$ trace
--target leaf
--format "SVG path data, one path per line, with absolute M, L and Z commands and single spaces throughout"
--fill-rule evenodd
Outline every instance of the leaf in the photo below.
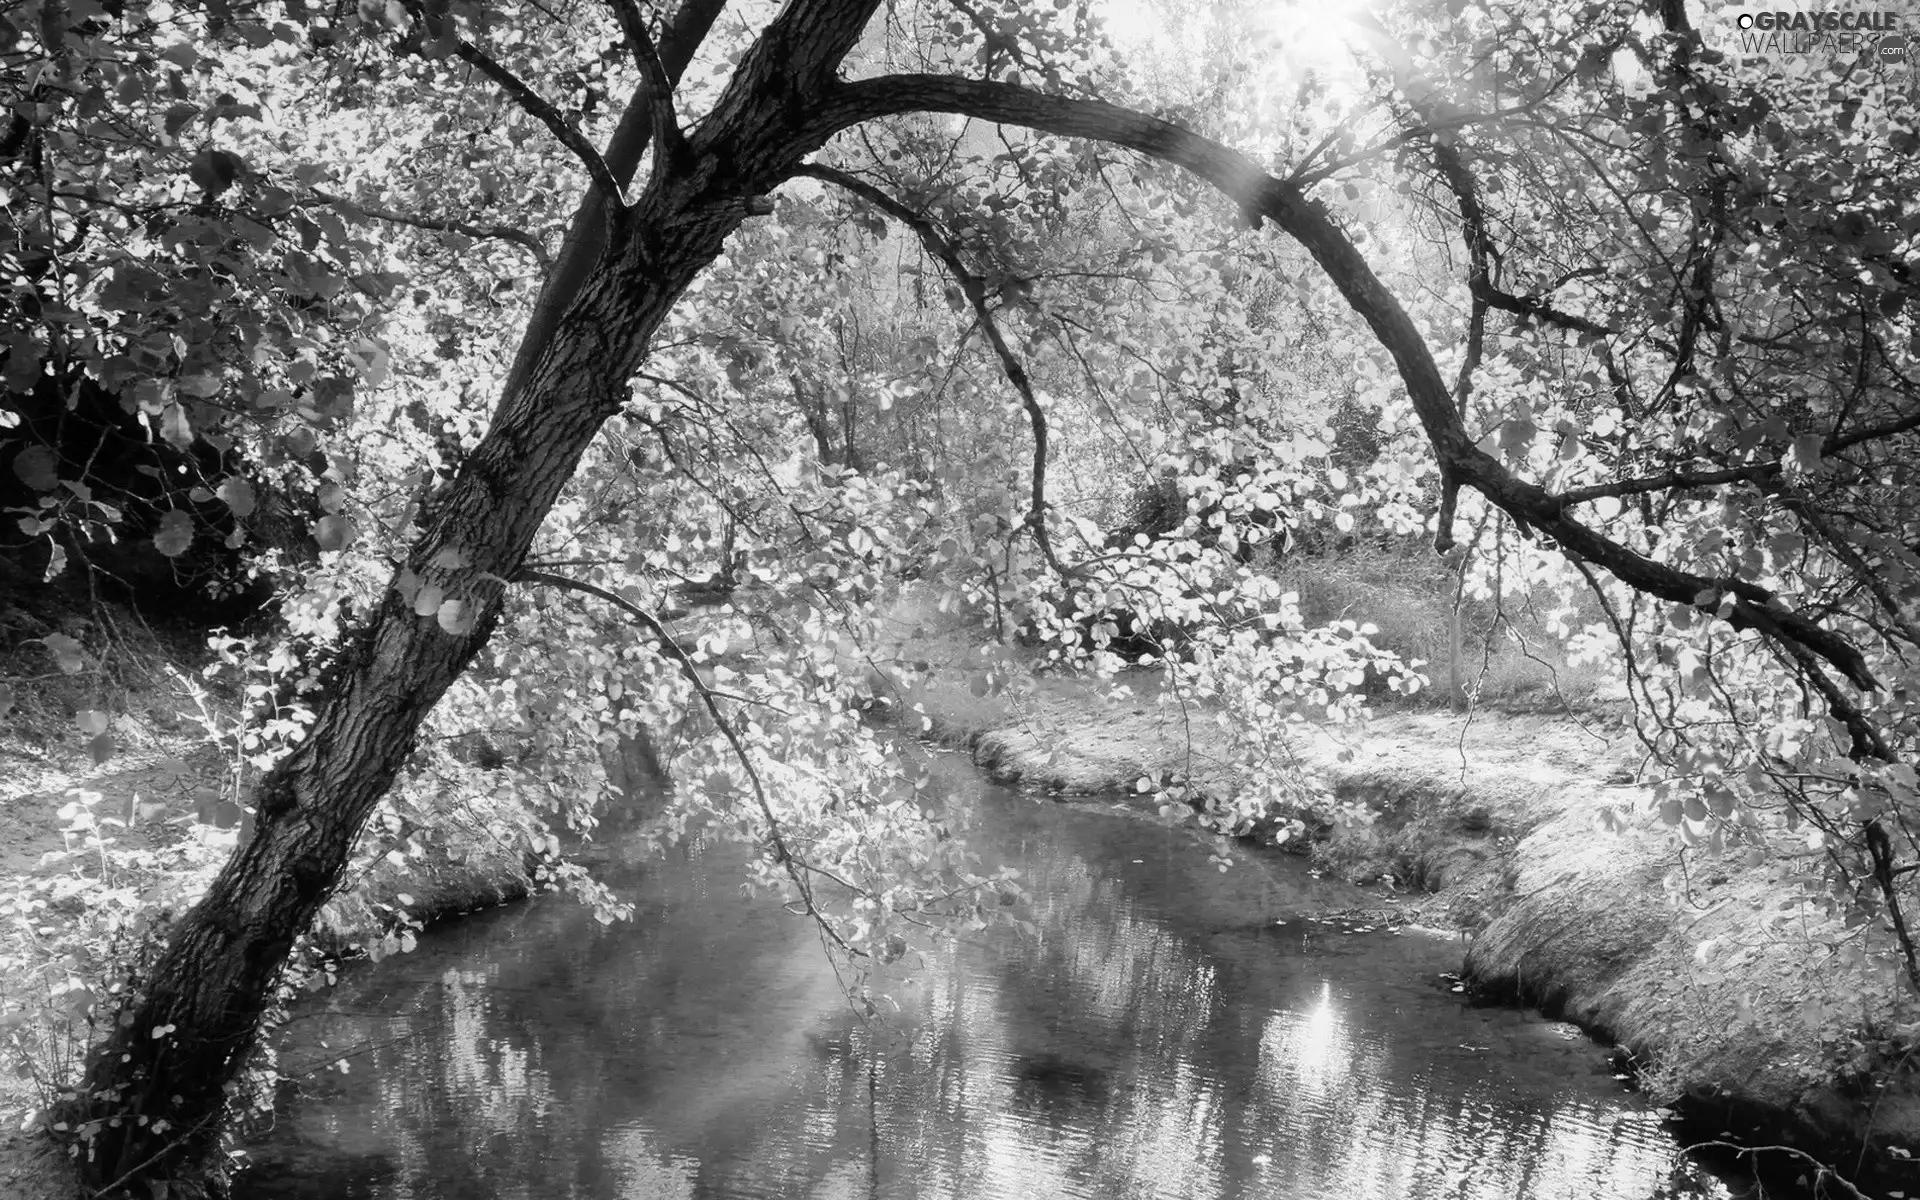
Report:
M 1517 461 L 1526 455 L 1539 431 L 1538 426 L 1528 419 L 1516 418 L 1504 422 L 1498 431 L 1498 446 L 1510 459 Z
M 385 382 L 389 374 L 391 359 L 390 352 L 385 344 L 373 338 L 363 338 L 353 344 L 348 351 L 349 359 L 361 373 L 369 385 L 376 387 Z
M 163 514 L 153 539 L 155 547 L 161 554 L 171 558 L 183 554 L 190 547 L 193 537 L 193 525 L 191 517 L 184 510 L 174 509 Z
M 58 457 L 50 447 L 35 444 L 28 447 L 15 456 L 12 466 L 15 475 L 28 487 L 36 491 L 49 491 L 58 486 Z
M 449 599 L 439 606 L 436 614 L 439 626 L 446 632 L 456 636 L 464 636 L 471 633 L 475 624 L 475 618 L 472 606 L 467 601 L 460 599 Z
M 90 736 L 96 736 L 107 731 L 110 717 L 104 712 L 90 709 L 79 712 L 75 719 L 77 727 L 84 733 Z
M 195 159 L 189 169 L 189 177 L 206 192 L 209 198 L 216 198 L 237 180 L 245 170 L 244 160 L 226 150 L 208 149 L 202 151 Z
M 1795 438 L 1792 443 L 1788 460 L 1802 472 L 1811 474 L 1819 469 L 1824 441 L 1822 437 L 1816 434 L 1807 434 Z
M 176 102 L 168 107 L 164 119 L 164 128 L 168 137 L 176 137 L 202 111 L 198 105 L 186 102 Z
M 434 584 L 423 584 L 414 597 L 413 610 L 417 616 L 432 616 L 437 614 L 446 600 L 444 588 Z
M 177 449 L 184 450 L 191 446 L 193 439 L 193 429 L 184 406 L 176 402 L 168 404 L 161 414 L 160 423 L 160 432 L 162 437 Z
M 328 515 L 314 524 L 313 535 L 320 548 L 324 551 L 340 551 L 348 544 L 351 534 L 351 527 L 345 518 L 337 515 Z
M 222 391 L 224 384 L 219 375 L 210 373 L 204 373 L 179 377 L 176 381 L 176 390 L 191 396 L 204 399 L 215 397 Z
M 88 662 L 81 644 L 78 640 L 68 635 L 56 633 L 43 638 L 43 643 L 54 656 L 58 668 L 65 674 L 75 674 L 86 668 Z
M 256 499 L 254 489 L 249 481 L 239 476 L 234 476 L 222 481 L 215 494 L 224 502 L 235 517 L 244 519 L 256 509 Z

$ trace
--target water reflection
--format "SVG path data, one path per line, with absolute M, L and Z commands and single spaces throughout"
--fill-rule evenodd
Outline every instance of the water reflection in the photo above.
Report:
M 627 890 L 640 909 L 635 922 L 605 930 L 566 902 L 540 903 L 471 919 L 427 937 L 418 952 L 364 972 L 300 1018 L 293 1058 L 350 1055 L 348 1074 L 321 1073 L 288 1094 L 239 1196 L 450 1200 L 477 1197 L 955 1197 L 1256 1197 L 1333 1198 L 1703 1197 L 1729 1194 L 1677 1155 L 1655 1118 L 1608 1076 L 1600 1050 L 1523 1014 L 1465 1008 L 1429 981 L 1458 962 L 1457 947 L 1421 936 L 1345 932 L 1312 917 L 1353 897 L 1311 881 L 1290 861 L 1214 871 L 1205 846 L 1138 818 L 984 792 L 976 844 L 1025 871 L 1040 936 L 994 935 L 940 952 L 900 993 L 901 1015 L 883 1024 L 855 1020 L 807 928 L 772 906 L 742 900 L 724 847 L 649 865 Z

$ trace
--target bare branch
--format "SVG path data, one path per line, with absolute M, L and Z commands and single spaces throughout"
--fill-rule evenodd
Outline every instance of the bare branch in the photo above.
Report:
M 943 263 L 970 304 L 1009 381 L 1020 395 L 1030 423 L 1034 440 L 1029 511 L 1026 520 L 1045 559 L 1063 577 L 1070 573 L 1057 558 L 1045 525 L 1045 488 L 1049 441 L 1047 421 L 1023 364 L 1008 344 L 989 304 L 985 279 L 967 267 L 957 248 L 928 217 L 860 178 L 830 166 L 808 162 L 795 172 L 832 184 L 855 195 L 892 216 L 914 232 L 928 252 Z
M 512 226 L 476 224 L 454 218 L 423 216 L 364 204 L 316 189 L 313 193 L 318 199 L 330 204 L 349 207 L 373 219 L 431 231 L 454 233 L 481 240 L 503 240 L 522 247 L 532 254 L 544 274 L 551 266 L 551 258 L 543 242 L 530 232 Z
M 1775 461 L 1711 471 L 1673 471 L 1661 475 L 1618 480 L 1571 489 L 1558 494 L 1557 499 L 1564 505 L 1575 505 L 1606 497 L 1624 498 L 1628 496 L 1703 488 L 1744 481 L 1755 481 L 1779 474 L 1782 465 Z
M 865 957 L 865 952 L 847 943 L 820 911 L 813 898 L 810 882 L 804 872 L 813 872 L 835 880 L 858 895 L 863 890 L 828 871 L 806 862 L 791 850 L 782 824 L 773 811 L 760 776 L 743 743 L 720 709 L 717 698 L 700 675 L 696 664 L 656 618 L 617 594 L 584 581 L 524 567 L 514 574 L 514 581 L 552 586 L 585 594 L 615 606 L 646 628 L 693 688 L 748 777 L 757 803 L 767 824 L 773 856 L 793 882 L 821 932 L 848 955 Z
M 624 212 L 627 206 L 621 186 L 595 147 L 547 100 L 500 62 L 462 37 L 454 42 L 454 53 L 502 89 L 521 109 L 542 122 L 554 135 L 586 168 L 594 186 L 616 213 Z M 408 6 L 424 27 L 426 17 L 417 3 Z
M 1779 459 L 1707 471 L 1676 470 L 1659 475 L 1618 480 L 1571 489 L 1557 495 L 1562 504 L 1573 505 L 1608 496 L 1617 497 L 1710 487 L 1739 482 L 1760 482 L 1773 479 L 1782 473 L 1784 465 Z M 1822 457 L 1832 457 L 1867 442 L 1887 439 L 1920 428 L 1920 411 L 1906 416 L 1845 434 L 1835 432 L 1824 439 L 1819 450 Z

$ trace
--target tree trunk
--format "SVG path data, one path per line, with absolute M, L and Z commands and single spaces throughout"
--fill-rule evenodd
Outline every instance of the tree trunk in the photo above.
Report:
M 527 381 L 434 508 L 407 566 L 473 606 L 478 619 L 466 635 L 449 634 L 435 615 L 421 616 L 394 586 L 330 670 L 325 699 L 307 736 L 257 787 L 255 835 L 225 866 L 200 904 L 182 921 L 151 977 L 93 1063 L 81 1107 L 85 1121 L 121 1120 L 118 1126 L 95 1126 L 87 1148 L 89 1181 L 103 1187 L 133 1175 L 170 1176 L 215 1146 L 230 1084 L 242 1067 L 288 952 L 335 885 L 364 822 L 403 768 L 425 716 L 484 644 L 501 611 L 504 588 L 599 427 L 625 396 L 624 380 L 598 331 L 616 325 L 642 345 L 696 269 L 716 252 L 720 239 L 711 232 L 678 248 L 676 269 L 632 290 L 600 288 L 596 307 L 570 314 Z M 448 548 L 471 565 L 460 568 L 431 565 Z
M 835 70 L 864 27 L 876 0 L 793 0 L 756 43 L 706 121 L 653 176 L 645 194 L 624 212 L 584 204 L 581 220 L 614 220 L 611 236 L 569 239 L 576 245 L 603 246 L 576 280 L 556 280 L 551 309 L 531 329 L 488 432 L 428 511 L 406 566 L 422 580 L 473 606 L 470 632 L 452 634 L 391 587 L 328 672 L 315 723 L 306 738 L 257 786 L 255 835 L 227 863 L 202 901 L 178 925 L 171 942 L 94 1058 L 81 1095 L 65 1115 L 81 1134 L 83 1176 L 102 1192 L 150 1179 L 190 1178 L 217 1146 L 231 1086 L 246 1062 L 287 955 L 338 881 L 364 822 L 400 773 L 426 715 L 485 643 L 501 613 L 505 587 L 602 424 L 619 410 L 652 337 L 679 296 L 748 215 L 770 211 L 765 196 L 828 136 L 804 123 L 807 97 L 828 91 Z

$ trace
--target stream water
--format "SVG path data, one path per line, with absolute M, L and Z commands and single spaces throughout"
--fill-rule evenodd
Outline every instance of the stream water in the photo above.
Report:
M 577 904 L 555 897 L 472 916 L 430 931 L 415 952 L 360 971 L 298 1013 L 283 1065 L 344 1060 L 291 1086 L 236 1189 L 241 1200 L 417 1200 L 804 1197 L 834 1198 L 1273 1197 L 1295 1200 L 1648 1200 L 1733 1194 L 1680 1151 L 1656 1115 L 1612 1073 L 1605 1051 L 1569 1027 L 1509 1009 L 1473 1007 L 1449 989 L 1461 948 L 1449 938 L 1329 918 L 1372 897 L 1312 878 L 1298 859 L 1249 854 L 1223 874 L 1208 860 L 1212 844 L 1109 804 L 1056 804 L 982 785 L 959 760 L 941 759 L 944 778 L 976 791 L 974 845 L 1023 871 L 1039 936 L 999 930 L 936 953 L 885 1021 L 861 1022 L 850 1010 L 811 928 L 769 902 L 740 896 L 737 847 L 692 845 L 613 877 L 637 906 L 636 920 L 603 928 Z

